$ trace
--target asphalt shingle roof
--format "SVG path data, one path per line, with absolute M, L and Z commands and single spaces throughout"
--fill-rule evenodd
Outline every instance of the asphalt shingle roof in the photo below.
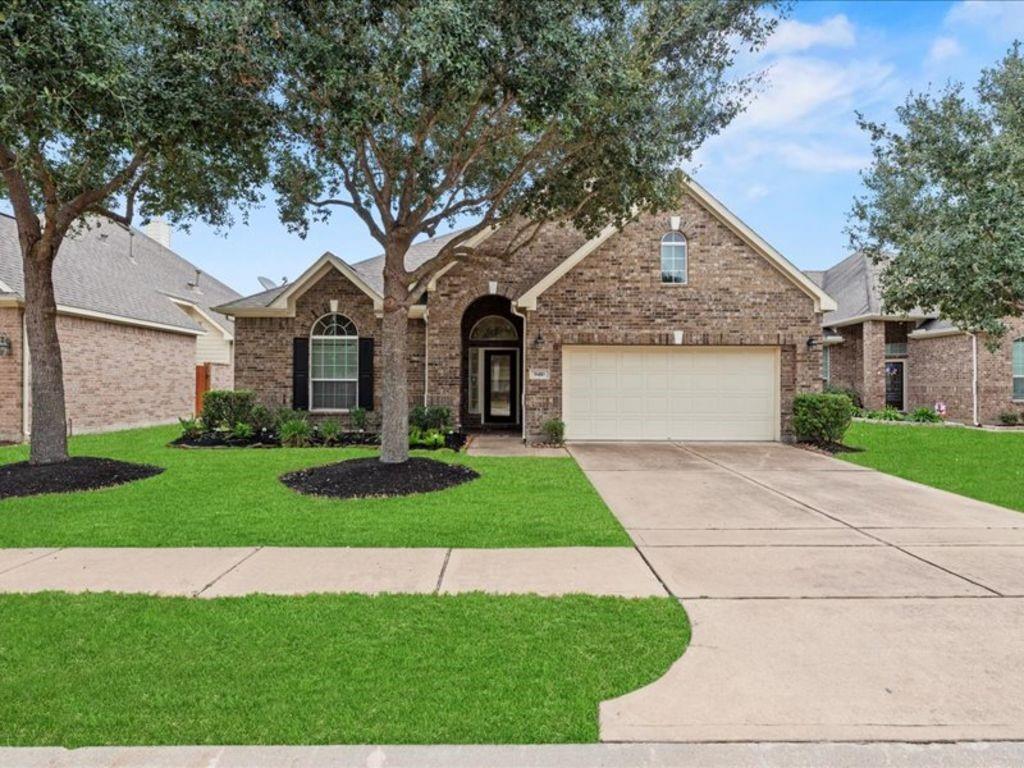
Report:
M 229 318 L 213 311 L 212 307 L 237 299 L 239 293 L 204 272 L 200 273 L 196 288 L 189 285 L 196 282 L 197 267 L 137 229 L 128 229 L 107 220 L 95 219 L 91 227 L 69 235 L 62 244 L 54 265 L 54 285 L 57 303 L 65 306 L 197 331 L 203 329 L 168 297 L 172 296 L 196 305 L 213 316 L 216 321 L 231 332 L 234 325 Z M 19 243 L 14 219 L 0 213 L 0 280 L 17 296 L 24 298 L 24 284 Z

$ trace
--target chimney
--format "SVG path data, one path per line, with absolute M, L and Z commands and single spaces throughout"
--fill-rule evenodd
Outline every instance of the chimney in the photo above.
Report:
M 156 217 L 144 226 L 143 230 L 146 235 L 166 248 L 171 249 L 171 225 L 162 217 Z

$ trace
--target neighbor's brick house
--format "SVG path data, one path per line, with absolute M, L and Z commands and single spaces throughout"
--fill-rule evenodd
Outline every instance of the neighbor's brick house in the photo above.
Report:
M 690 182 L 680 210 L 633 221 L 620 232 L 609 228 L 591 240 L 569 227 L 549 226 L 526 248 L 508 255 L 507 229 L 477 237 L 468 256 L 438 274 L 409 314 L 410 404 L 447 404 L 466 427 L 507 427 L 535 437 L 549 418 L 564 418 L 570 439 L 779 439 L 789 437 L 793 394 L 820 389 L 821 312 L 835 307 L 829 296 L 700 187 Z M 342 415 L 355 406 L 379 408 L 382 256 L 352 266 L 327 253 L 294 282 L 216 308 L 235 319 L 235 372 L 237 387 L 253 389 L 266 404 L 310 409 L 316 416 Z M 411 269 L 435 257 L 454 233 L 415 245 L 406 258 Z
M 195 411 L 198 366 L 207 388 L 233 387 L 233 323 L 209 307 L 239 297 L 235 291 L 198 270 L 170 249 L 169 230 L 159 221 L 146 233 L 103 220 L 95 220 L 92 227 L 65 239 L 54 265 L 54 282 L 58 307 L 57 328 L 61 344 L 69 430 L 78 433 L 173 422 Z M 30 434 L 31 355 L 25 354 L 21 260 L 15 221 L 0 214 L 0 440 L 20 441 Z
M 996 424 L 1002 412 L 1024 412 L 1024 319 L 1008 319 L 1008 333 L 995 353 L 987 348 L 985 335 L 972 336 L 940 318 L 936 313 L 916 312 L 902 317 L 884 312 L 879 287 L 879 266 L 858 251 L 828 270 L 806 273 L 837 301 L 837 309 L 823 316 L 824 339 L 823 378 L 833 386 L 854 390 L 860 395 L 866 408 L 879 409 L 888 404 L 901 410 L 944 405 L 948 419 L 965 423 Z

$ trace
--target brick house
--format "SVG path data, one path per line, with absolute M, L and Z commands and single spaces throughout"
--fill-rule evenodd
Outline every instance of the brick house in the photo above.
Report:
M 1002 411 L 1024 412 L 1024 319 L 1008 319 L 1009 332 L 996 353 L 987 349 L 985 338 L 964 332 L 935 314 L 921 311 L 899 316 L 884 312 L 878 281 L 880 267 L 858 251 L 826 271 L 807 271 L 807 275 L 837 300 L 837 309 L 823 316 L 824 347 L 822 377 L 832 385 L 857 391 L 867 408 L 879 409 L 887 405 L 903 410 L 945 404 L 947 419 L 970 424 L 996 424 Z
M 91 228 L 67 237 L 54 264 L 54 281 L 58 312 L 57 325 L 62 351 L 69 430 L 75 433 L 168 423 L 193 413 L 197 395 L 197 377 L 202 388 L 231 388 L 233 384 L 233 324 L 231 319 L 212 310 L 211 306 L 239 297 L 235 291 L 197 269 L 170 249 L 170 227 L 157 221 L 144 232 L 98 219 Z M 20 441 L 30 433 L 31 355 L 26 354 L 21 260 L 15 219 L 0 213 L 0 440 Z
M 836 308 L 830 297 L 697 184 L 690 182 L 680 210 L 631 222 L 621 232 L 610 228 L 590 240 L 569 227 L 549 226 L 527 247 L 509 255 L 504 229 L 475 237 L 470 254 L 437 274 L 409 314 L 410 402 L 449 405 L 465 428 L 505 428 L 533 438 L 547 419 L 563 418 L 569 439 L 699 439 L 776 440 L 789 437 L 792 398 L 796 392 L 820 390 L 821 313 Z M 350 265 L 328 252 L 294 282 L 215 308 L 235 318 L 235 372 L 237 387 L 253 389 L 266 404 L 307 409 L 316 416 L 343 414 L 354 407 L 379 408 L 383 257 Z M 451 234 L 414 245 L 406 258 L 411 269 L 436 256 Z

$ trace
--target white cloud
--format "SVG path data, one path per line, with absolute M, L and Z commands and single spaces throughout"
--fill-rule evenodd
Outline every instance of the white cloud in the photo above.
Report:
M 963 50 L 956 38 L 950 37 L 940 37 L 933 41 L 926 58 L 926 64 L 931 65 L 935 65 L 946 61 L 963 53 Z
M 748 187 L 746 191 L 746 197 L 751 200 L 758 200 L 768 196 L 771 190 L 765 185 L 755 183 Z
M 764 54 L 777 54 L 807 50 L 817 47 L 851 48 L 855 43 L 856 39 L 853 25 L 845 15 L 839 14 L 816 24 L 790 20 L 782 21 L 767 42 L 763 50 Z
M 953 28 L 964 26 L 982 27 L 994 38 L 1008 38 L 1024 33 L 1024 3 L 1016 2 L 996 2 L 992 0 L 963 0 L 950 8 L 945 17 L 946 27 Z
M 776 61 L 766 73 L 762 91 L 748 108 L 735 122 L 734 128 L 752 129 L 779 128 L 798 123 L 814 113 L 842 111 L 848 120 L 852 101 L 862 103 L 886 84 L 893 71 L 892 66 L 873 61 L 854 61 L 844 64 L 807 57 L 784 57 Z
M 810 143 L 806 144 L 788 143 L 778 147 L 778 154 L 785 164 L 793 169 L 819 173 L 840 173 L 854 171 L 867 167 L 871 159 L 869 153 L 861 153 L 824 143 Z

